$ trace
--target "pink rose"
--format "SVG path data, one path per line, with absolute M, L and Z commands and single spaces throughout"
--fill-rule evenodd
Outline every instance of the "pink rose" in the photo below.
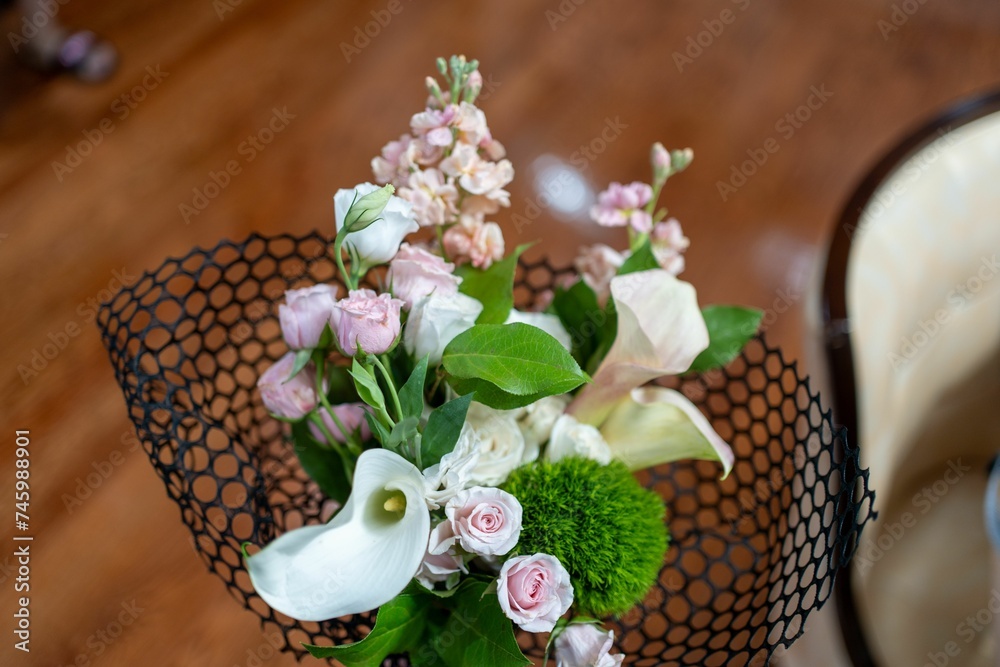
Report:
M 321 336 L 326 325 L 330 322 L 335 310 L 337 288 L 326 284 L 320 284 L 311 287 L 285 291 L 286 304 L 279 305 L 279 318 L 283 337 L 290 348 L 294 350 L 318 348 Z
M 346 436 L 326 409 L 319 410 L 319 414 L 327 429 L 337 442 L 345 444 L 348 440 L 348 436 L 359 433 L 361 443 L 371 439 L 371 433 L 365 417 L 365 407 L 363 403 L 356 402 L 332 406 L 337 418 L 347 431 Z M 314 437 L 321 443 L 330 444 L 324 432 L 314 423 L 310 423 L 309 428 Z
M 594 221 L 603 226 L 622 226 L 629 225 L 636 231 L 642 233 L 649 232 L 652 227 L 652 218 L 644 209 L 652 197 L 652 189 L 650 185 L 636 181 L 626 186 L 616 182 L 612 182 L 607 189 L 598 195 L 598 204 L 591 208 L 591 216 Z
M 494 487 L 473 487 L 456 494 L 445 506 L 447 521 L 437 528 L 432 543 L 437 543 L 431 550 L 439 554 L 457 542 L 466 551 L 480 556 L 503 555 L 515 547 L 520 536 L 522 516 L 522 507 L 513 495 Z
M 401 331 L 400 314 L 403 301 L 393 298 L 387 293 L 377 294 L 371 289 L 350 290 L 349 296 L 337 302 L 336 308 L 340 315 L 336 323 L 336 334 L 342 350 L 349 355 L 356 355 L 359 347 L 367 354 L 380 354 L 391 349 Z
M 559 667 L 619 667 L 623 663 L 624 655 L 610 655 L 614 640 L 613 631 L 604 631 L 592 624 L 587 624 L 574 624 L 567 627 L 556 640 L 556 662 Z
M 542 552 L 531 556 L 520 556 L 512 558 L 503 565 L 498 580 L 498 592 L 499 602 L 504 614 L 525 631 L 532 632 L 551 632 L 557 621 L 571 606 L 573 599 L 573 591 L 568 573 L 557 558 Z
M 288 352 L 259 377 L 257 384 L 263 403 L 272 414 L 289 419 L 301 419 L 317 406 L 315 367 L 311 362 L 290 380 L 289 377 L 295 365 L 295 352 Z
M 457 293 L 461 278 L 453 275 L 454 264 L 445 262 L 442 258 L 421 248 L 404 243 L 391 263 L 387 278 L 394 295 L 404 301 L 407 308 L 411 308 L 420 299 L 433 293 L 447 295 Z

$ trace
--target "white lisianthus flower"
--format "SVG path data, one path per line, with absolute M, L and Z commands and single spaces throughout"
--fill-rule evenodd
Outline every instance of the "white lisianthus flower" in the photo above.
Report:
M 572 339 L 559 318 L 552 314 L 536 312 L 523 312 L 512 309 L 509 314 L 505 324 L 516 323 L 524 323 L 539 328 L 552 336 L 568 351 L 572 351 Z
M 484 306 L 477 300 L 462 293 L 446 294 L 435 292 L 420 300 L 413 306 L 403 334 L 403 345 L 407 352 L 417 360 L 429 354 L 429 363 L 432 367 L 440 362 L 445 348 L 456 336 L 473 327 Z
M 515 412 L 517 423 L 525 440 L 525 456 L 532 460 L 536 459 L 541 445 L 549 439 L 556 420 L 565 412 L 570 400 L 569 394 L 555 396 L 548 396 L 520 409 Z
M 441 458 L 440 462 L 424 469 L 425 497 L 428 507 L 433 510 L 443 507 L 456 494 L 472 485 L 472 474 L 479 461 L 480 453 L 480 436 L 478 432 L 466 423 L 453 450 Z
M 343 244 L 352 254 L 356 254 L 367 268 L 387 263 L 395 256 L 404 237 L 420 228 L 412 212 L 412 204 L 399 197 L 392 195 L 379 215 L 378 219 L 365 228 L 347 235 Z M 379 186 L 369 183 L 363 183 L 352 189 L 340 189 L 334 197 L 336 225 L 337 232 L 342 228 L 349 209 L 354 201 L 379 189 Z
M 418 469 L 399 455 L 384 448 L 364 451 L 358 458 L 351 495 L 342 509 L 328 524 L 303 527 L 287 532 L 245 560 L 251 583 L 263 600 L 275 610 L 301 621 L 319 621 L 372 610 L 396 597 L 415 575 L 426 554 L 430 529 L 430 515 L 424 500 L 424 478 Z
M 606 466 L 612 460 L 612 451 L 599 430 L 594 426 L 578 422 L 572 415 L 564 414 L 557 419 L 552 429 L 551 436 L 546 452 L 546 459 L 552 463 L 566 457 L 575 456 L 594 460 Z
M 484 486 L 497 486 L 503 483 L 514 469 L 536 459 L 538 453 L 536 449 L 533 457 L 526 451 L 525 440 L 517 423 L 515 412 L 496 410 L 472 401 L 465 422 L 479 434 L 479 461 L 472 473 L 472 481 L 476 484 Z

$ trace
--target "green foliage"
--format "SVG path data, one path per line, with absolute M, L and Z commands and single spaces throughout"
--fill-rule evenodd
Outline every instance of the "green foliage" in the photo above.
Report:
M 459 438 L 473 395 L 467 394 L 446 403 L 433 410 L 428 418 L 421 442 L 421 467 L 426 468 L 439 462 L 442 457 L 453 450 Z
M 548 553 L 558 558 L 570 573 L 574 588 L 576 609 L 581 613 L 594 616 L 621 615 L 640 602 L 658 577 L 668 545 L 668 531 L 664 521 L 665 509 L 661 498 L 640 485 L 623 464 L 617 461 L 605 466 L 588 459 L 570 457 L 555 463 L 539 462 L 514 470 L 503 488 L 517 498 L 523 509 L 522 533 L 517 548 L 519 554 Z
M 419 362 L 412 372 L 407 380 L 399 390 L 398 395 L 404 415 L 419 418 L 422 413 L 424 405 L 423 394 L 428 365 L 429 355 L 425 355 Z
M 690 370 L 694 372 L 703 372 L 724 366 L 740 354 L 748 341 L 756 334 L 763 316 L 762 310 L 736 306 L 712 305 L 701 309 L 707 326 L 710 338 L 709 347 L 700 354 L 692 364 Z
M 309 429 L 307 419 L 292 424 L 292 432 L 295 452 L 304 470 L 319 486 L 326 495 L 342 504 L 346 502 L 351 490 L 351 481 L 345 469 L 343 458 L 339 452 L 332 447 L 320 444 L 313 436 Z
M 384 410 L 386 406 L 384 394 L 372 370 L 359 363 L 356 357 L 352 359 L 352 366 L 350 373 L 354 380 L 356 389 L 360 398 L 367 404 L 375 408 Z
M 551 307 L 570 335 L 573 342 L 573 356 L 582 368 L 587 362 L 596 350 L 599 343 L 599 336 L 605 315 L 598 302 L 595 292 L 582 279 L 567 289 L 556 287 Z
M 493 263 L 488 269 L 483 270 L 467 265 L 459 266 L 454 273 L 463 279 L 458 291 L 479 300 L 485 307 L 476 322 L 480 324 L 504 324 L 513 306 L 513 287 L 518 258 L 531 244 L 526 244 L 517 247 L 510 255 L 498 262 Z
M 554 337 L 538 328 L 520 323 L 503 325 L 495 324 L 477 325 L 454 338 L 444 351 L 442 365 L 448 374 L 448 382 L 459 394 L 476 393 L 476 400 L 494 408 L 505 409 L 526 405 L 545 396 L 565 393 L 590 380 L 574 359 Z
M 425 626 L 426 610 L 430 604 L 430 599 L 425 596 L 403 593 L 380 607 L 377 613 L 375 625 L 370 634 L 359 642 L 337 646 L 317 646 L 302 644 L 314 658 L 334 658 L 347 667 L 379 667 L 387 656 L 412 649 L 423 634 Z
M 618 275 L 624 275 L 636 272 L 661 268 L 652 250 L 650 240 L 647 238 L 640 247 L 627 258 L 618 271 Z
M 441 628 L 431 634 L 430 646 L 446 667 L 464 667 L 468 665 L 488 665 L 492 667 L 529 667 L 532 663 L 524 655 L 517 643 L 511 622 L 503 613 L 495 593 L 488 592 L 489 583 L 474 579 L 467 579 L 451 599 L 451 611 Z M 438 664 L 435 660 L 420 664 Z

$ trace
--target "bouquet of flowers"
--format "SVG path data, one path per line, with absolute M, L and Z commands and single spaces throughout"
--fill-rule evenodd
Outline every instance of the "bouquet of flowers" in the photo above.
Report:
M 300 465 L 339 508 L 328 523 L 292 529 L 262 547 L 243 545 L 253 589 L 274 609 L 299 621 L 320 621 L 378 609 L 370 634 L 353 644 L 306 647 L 313 655 L 353 666 L 380 665 L 388 655 L 408 653 L 413 665 L 530 665 L 516 640 L 515 626 L 530 633 L 550 633 L 546 650 L 564 667 L 620 665 L 624 656 L 612 652 L 614 636 L 598 619 L 621 616 L 642 601 L 659 576 L 670 539 L 663 498 L 639 484 L 632 472 L 680 459 L 717 460 L 720 477 L 733 468 L 734 452 L 683 393 L 650 383 L 666 376 L 715 369 L 734 359 L 758 329 L 761 311 L 729 306 L 699 307 L 694 287 L 678 279 L 688 242 L 679 224 L 657 205 L 665 183 L 692 163 L 691 150 L 668 151 L 658 142 L 651 150 L 651 183 L 610 184 L 590 212 L 595 223 L 625 229 L 629 248 L 622 253 L 602 244 L 584 249 L 575 264 L 577 274 L 556 284 L 534 313 L 513 309 L 515 272 L 525 244 L 507 252 L 500 226 L 487 219 L 511 204 L 506 188 L 515 172 L 475 102 L 483 82 L 475 62 L 456 57 L 436 62 L 442 81 L 429 77 L 427 108 L 411 117 L 411 132 L 386 145 L 372 163 L 375 181 L 339 191 L 334 198 L 337 233 L 330 249 L 346 294 L 330 283 L 288 290 L 278 310 L 282 336 L 290 351 L 258 378 L 259 395 L 274 418 L 288 423 Z

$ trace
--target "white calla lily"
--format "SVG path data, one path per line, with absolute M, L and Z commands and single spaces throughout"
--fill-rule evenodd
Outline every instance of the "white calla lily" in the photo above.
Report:
M 615 277 L 611 282 L 611 291 L 617 309 L 618 327 L 615 342 L 593 376 L 593 381 L 582 389 L 567 411 L 580 421 L 594 425 L 601 424 L 615 405 L 633 389 L 662 376 L 683 373 L 709 344 L 707 327 L 698 305 L 694 287 L 660 268 Z
M 661 387 L 646 387 L 633 390 L 630 395 L 618 403 L 601 426 L 600 431 L 615 458 L 622 461 L 633 471 L 673 461 L 684 459 L 716 460 L 722 463 L 725 478 L 734 466 L 734 453 L 728 444 L 718 435 L 698 408 L 679 392 Z
M 362 453 L 357 462 L 352 493 L 341 511 L 326 525 L 303 527 L 284 534 L 246 561 L 253 587 L 265 602 L 278 611 L 298 620 L 319 621 L 371 610 L 389 601 L 401 592 L 416 573 L 425 555 L 430 529 L 430 517 L 424 498 L 424 479 L 419 470 L 400 456 L 388 450 L 374 449 Z

